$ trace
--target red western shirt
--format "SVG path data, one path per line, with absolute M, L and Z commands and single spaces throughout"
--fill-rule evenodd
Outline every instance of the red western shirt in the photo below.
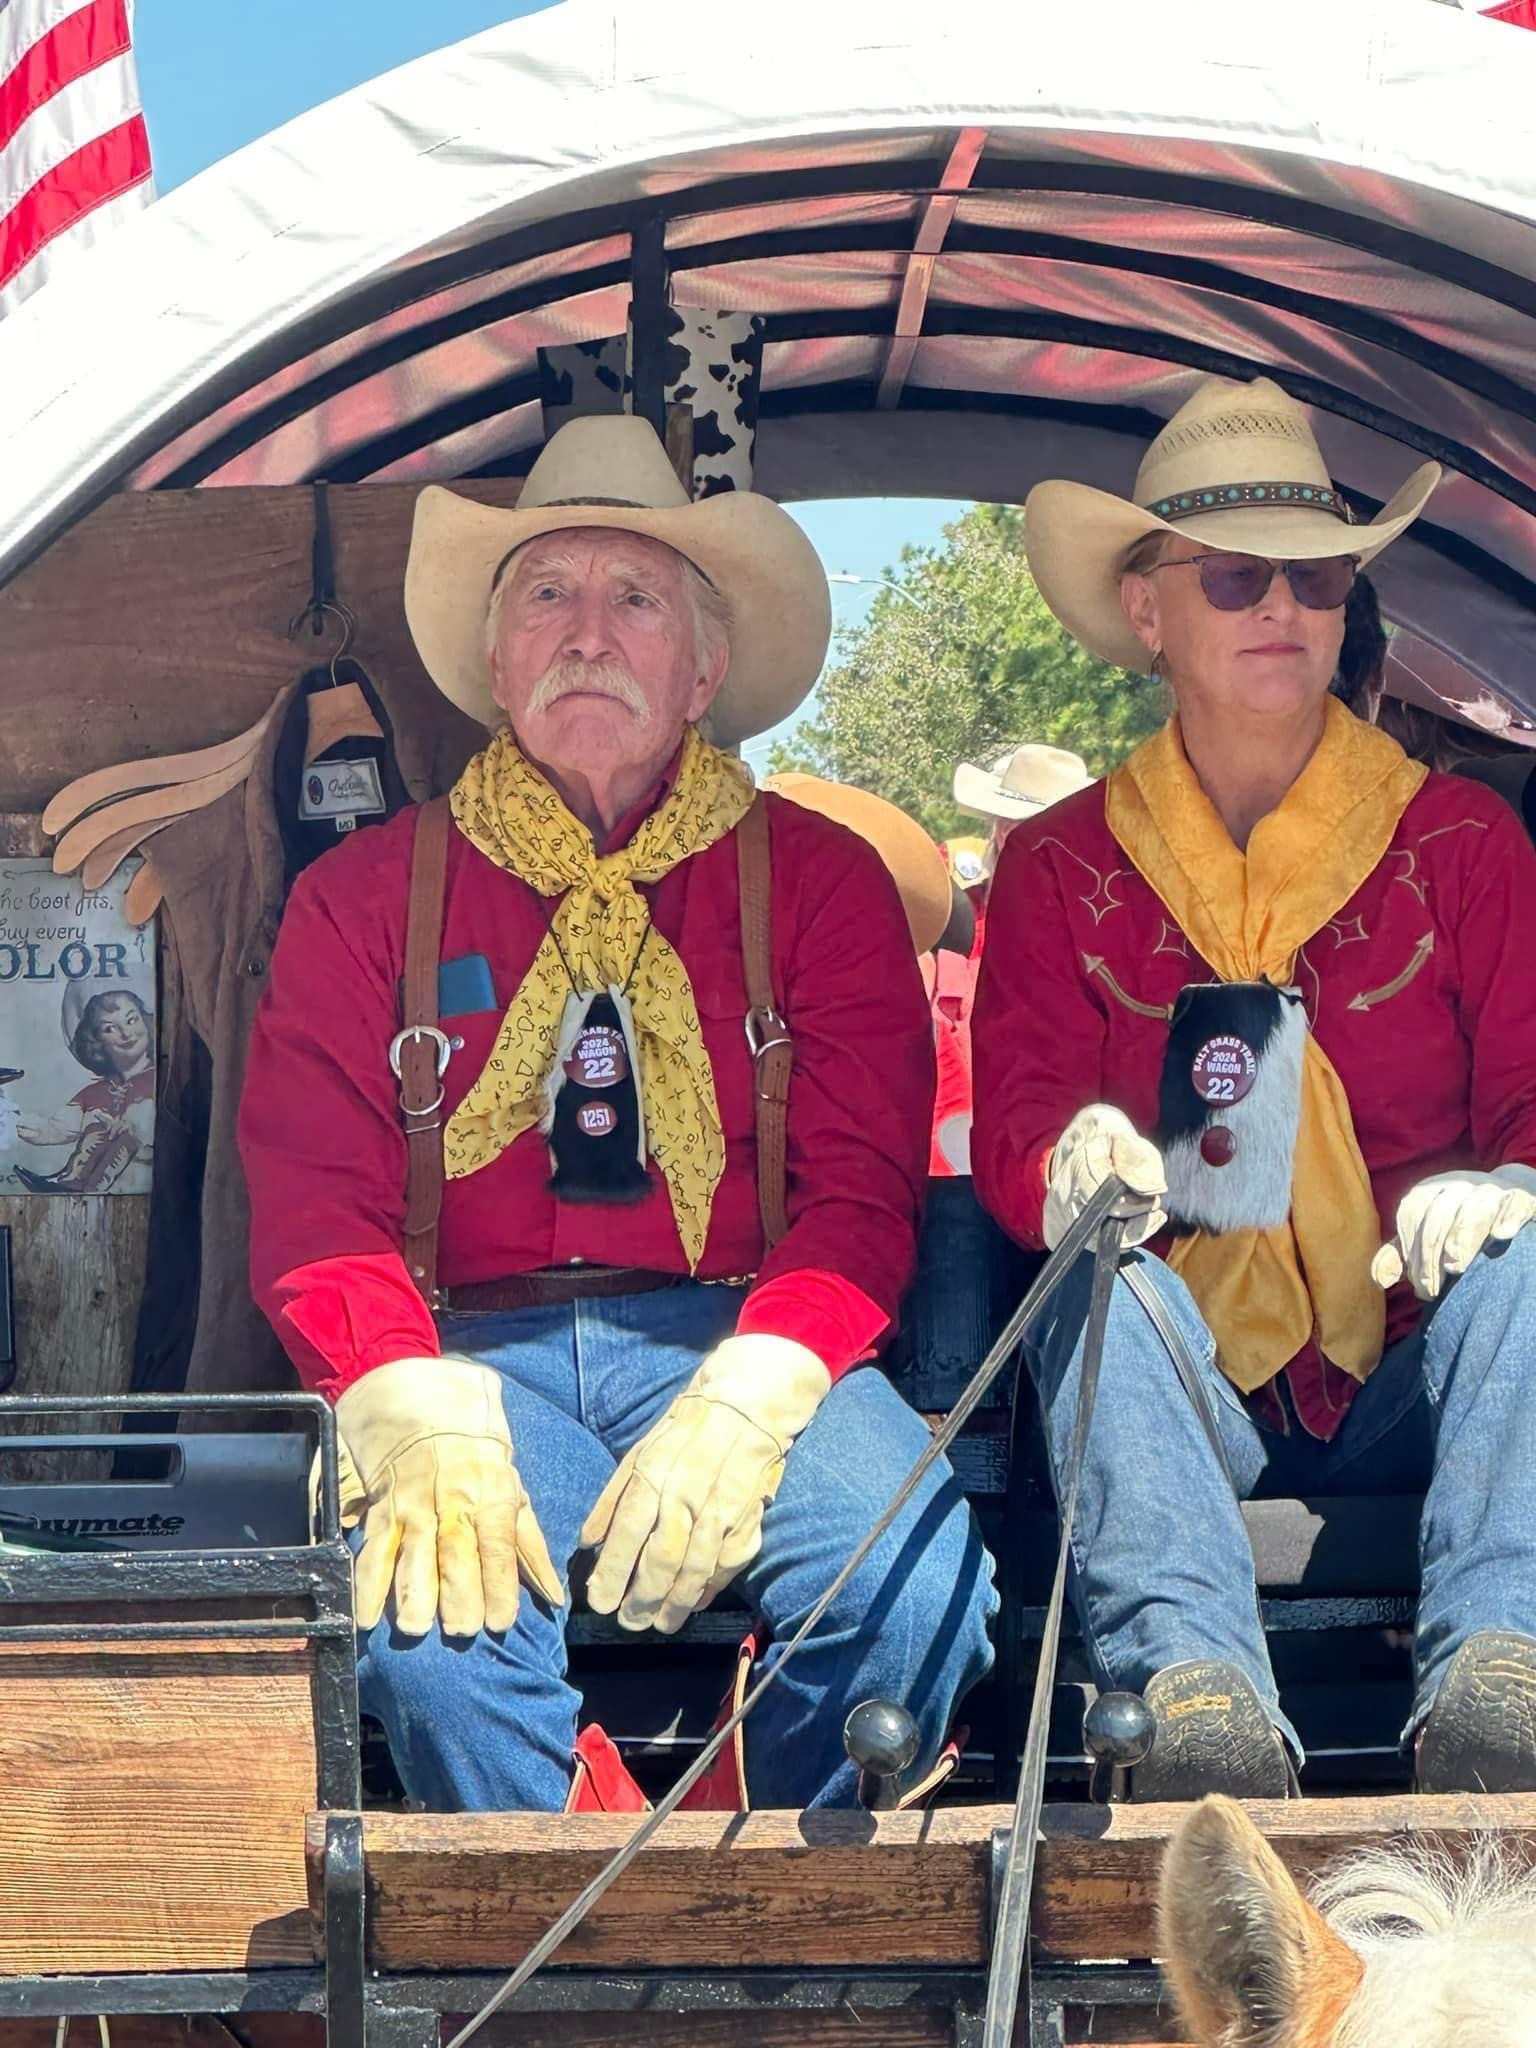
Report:
M 1458 777 L 1432 773 L 1404 812 L 1388 853 L 1345 907 L 1301 949 L 1295 970 L 1316 1039 L 1340 1074 L 1386 1239 L 1401 1197 L 1417 1181 L 1454 1168 L 1488 1170 L 1510 1161 L 1536 1165 L 1536 856 L 1518 818 L 1498 796 Z M 980 1199 L 1018 1239 L 1040 1245 L 1047 1162 L 1061 1131 L 1079 1110 L 1096 1100 L 1119 1106 L 1143 1132 L 1154 1130 L 1167 1026 L 1162 1013 L 1186 983 L 1216 978 L 1112 836 L 1105 821 L 1103 785 L 1095 785 L 1009 835 L 990 894 L 987 941 L 973 1026 L 976 1107 L 972 1166 Z M 1287 1370 L 1292 1403 L 1306 1430 L 1326 1440 L 1338 1430 L 1357 1385 L 1309 1346 Z M 1388 1342 L 1414 1328 L 1420 1308 L 1406 1287 L 1388 1296 Z
M 891 1323 L 911 1275 L 926 1163 L 935 1066 L 924 991 L 897 891 L 876 853 L 842 826 L 769 794 L 774 979 L 795 1043 L 788 1118 L 787 1235 L 764 1257 L 756 1185 L 754 1071 L 746 1038 L 736 843 L 730 834 L 645 888 L 653 921 L 687 966 L 713 1071 L 727 1152 L 698 1278 L 757 1275 L 737 1327 L 792 1337 L 815 1352 L 836 1376 L 863 1355 Z M 376 1364 L 439 1352 L 435 1326 L 400 1257 L 407 1160 L 388 1048 L 397 1027 L 410 863 L 417 813 L 413 809 L 335 849 L 299 878 L 288 903 L 251 1045 L 238 1134 L 251 1194 L 253 1288 L 305 1382 L 333 1397 Z M 666 1186 L 653 1167 L 649 1194 L 634 1206 L 564 1205 L 550 1194 L 547 1140 L 531 1129 L 476 1174 L 446 1182 L 440 1230 L 440 1282 L 449 1287 L 577 1261 L 686 1273 Z M 495 1007 L 440 1020 L 457 1040 L 445 1077 L 444 1121 L 479 1077 L 504 1015 L 546 932 L 544 900 L 454 832 L 450 835 L 442 960 L 481 955 L 489 963 Z M 607 843 L 623 845 L 639 817 Z

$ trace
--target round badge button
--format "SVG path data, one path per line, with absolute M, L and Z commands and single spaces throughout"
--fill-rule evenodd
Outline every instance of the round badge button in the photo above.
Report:
M 604 1101 L 584 1105 L 577 1111 L 576 1124 L 581 1134 L 588 1137 L 599 1137 L 608 1135 L 617 1128 L 618 1121 L 617 1112 Z
M 1198 1096 L 1208 1104 L 1231 1105 L 1245 1098 L 1257 1079 L 1257 1058 L 1251 1046 L 1235 1034 L 1222 1034 L 1207 1040 L 1197 1051 L 1191 1066 L 1191 1081 Z
M 619 1085 L 629 1077 L 629 1063 L 623 1034 L 613 1027 L 599 1025 L 582 1029 L 563 1068 L 568 1079 L 588 1088 L 603 1089 Z

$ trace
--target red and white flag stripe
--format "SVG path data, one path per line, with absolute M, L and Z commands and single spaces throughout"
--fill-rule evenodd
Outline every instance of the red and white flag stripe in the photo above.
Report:
M 14 308 L 75 254 L 153 198 L 150 156 L 131 46 L 132 0 L 0 0 L 0 317 Z

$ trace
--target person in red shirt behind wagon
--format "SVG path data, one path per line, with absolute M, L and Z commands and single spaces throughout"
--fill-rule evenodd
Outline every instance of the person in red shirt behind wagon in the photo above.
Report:
M 785 513 L 748 492 L 691 504 L 648 424 L 607 417 L 571 422 L 549 442 L 510 512 L 428 488 L 418 502 L 405 609 L 426 668 L 443 691 L 496 730 L 451 792 L 439 975 L 440 1108 L 417 1119 L 441 1154 L 437 1287 L 430 1303 L 395 1076 L 414 854 L 427 812 L 408 812 L 317 862 L 295 885 L 251 1047 L 239 1132 L 251 1196 L 254 1288 L 306 1383 L 331 1398 L 366 1497 L 357 1579 L 361 1703 L 382 1721 L 408 1794 L 430 1808 L 559 1810 L 571 1795 L 579 1703 L 565 1666 L 566 1568 L 582 1546 L 595 1553 L 587 1599 L 629 1628 L 673 1631 L 733 1580 L 767 1637 L 785 1638 L 844 1564 L 921 1452 L 927 1428 L 868 1362 L 912 1274 L 934 1070 L 923 989 L 897 893 L 874 853 L 844 828 L 753 788 L 745 769 L 702 736 L 701 718 L 728 744 L 781 720 L 812 686 L 828 640 L 829 596 L 815 554 Z M 940 1466 L 907 1505 L 746 1726 L 745 1788 L 755 1805 L 851 1804 L 856 1784 L 840 1738 L 848 1712 L 871 1695 L 905 1703 L 921 1731 L 909 1782 L 933 1765 L 957 1700 L 989 1665 L 990 1568 L 953 1474 Z M 739 832 L 766 822 L 774 1034 L 793 1041 L 782 1182 L 785 1229 L 767 1246 L 742 927 L 748 888 Z
M 974 1099 L 972 1019 L 986 932 L 987 909 L 992 876 L 1000 851 L 1014 828 L 1091 783 L 1084 760 L 1073 751 L 1026 742 L 983 768 L 965 761 L 956 766 L 952 791 L 957 806 L 989 822 L 988 840 L 950 840 L 947 850 L 955 883 L 964 890 L 974 923 L 966 956 L 943 950 L 937 955 L 933 1008 L 939 1060 L 932 1173 L 939 1176 L 969 1175 Z
M 1013 830 L 994 881 L 975 1023 L 977 1192 L 1023 1242 L 1053 1244 L 1111 1174 L 1157 1202 L 1137 1228 L 1163 1256 L 1132 1253 L 1114 1290 L 1075 1536 L 1078 1611 L 1102 1681 L 1144 1693 L 1157 1731 L 1136 1797 L 1284 1796 L 1301 1755 L 1268 1659 L 1240 1496 L 1424 1489 L 1415 1696 L 1406 1731 L 1424 1789 L 1536 1790 L 1536 1238 L 1536 863 L 1520 823 L 1492 793 L 1417 764 L 1340 700 L 1380 668 L 1355 629 L 1371 602 L 1358 571 L 1418 516 L 1439 475 L 1427 464 L 1363 527 L 1332 484 L 1305 415 L 1276 385 L 1206 380 L 1147 452 L 1130 501 L 1063 481 L 1037 486 L 1026 507 L 1029 564 L 1054 614 L 1100 659 L 1167 677 L 1177 715 L 1107 780 Z M 1060 1485 L 1080 1370 L 1084 1282 L 1029 1346 Z

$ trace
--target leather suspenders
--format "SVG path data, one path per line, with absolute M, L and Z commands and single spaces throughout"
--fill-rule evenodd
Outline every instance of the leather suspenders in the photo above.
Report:
M 441 1133 L 442 1082 L 451 1048 L 438 1023 L 438 976 L 444 908 L 447 847 L 452 821 L 447 796 L 428 801 L 418 812 L 408 899 L 402 1026 L 389 1047 L 390 1065 L 400 1081 L 400 1106 L 407 1145 L 407 1196 L 402 1249 L 410 1276 L 430 1306 L 435 1304 L 437 1289 L 438 1229 L 444 1178 Z
M 759 794 L 737 829 L 742 958 L 748 1007 L 744 1028 L 753 1059 L 758 1193 L 765 1251 L 772 1249 L 787 1231 L 786 1193 L 787 1108 L 794 1049 L 788 1027 L 776 1003 L 773 981 L 771 906 L 771 865 L 767 808 Z
M 451 1048 L 438 1022 L 438 988 L 448 840 L 452 825 L 448 799 L 442 796 L 422 806 L 417 819 L 408 902 L 402 1024 L 389 1049 L 390 1066 L 400 1080 L 400 1106 L 407 1145 L 406 1209 L 403 1250 L 410 1276 L 430 1306 L 437 1300 L 438 1231 L 444 1179 L 441 1133 L 442 1082 Z M 770 855 L 767 808 L 759 794 L 736 830 L 743 970 L 748 1004 L 745 1027 L 754 1065 L 758 1196 L 766 1252 L 787 1230 L 786 1199 L 787 1105 L 793 1054 L 789 1030 L 776 1001 L 773 983 Z

